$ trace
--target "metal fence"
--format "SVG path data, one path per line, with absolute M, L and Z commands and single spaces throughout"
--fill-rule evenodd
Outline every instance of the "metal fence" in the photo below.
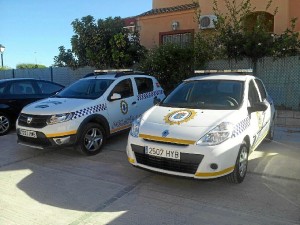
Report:
M 72 83 L 81 78 L 85 75 L 94 71 L 95 68 L 89 67 L 80 68 L 75 70 L 72 69 L 67 67 L 48 67 L 50 68 L 36 69 L 16 69 L 10 70 L 0 71 L 0 79 L 13 78 L 33 78 L 52 81 L 63 85 L 67 86 Z
M 272 97 L 278 109 L 285 109 L 300 110 L 300 57 L 289 57 L 283 59 L 275 60 L 272 58 L 265 58 L 258 63 L 256 69 L 256 75 L 263 80 L 269 93 Z M 66 86 L 79 79 L 88 73 L 93 72 L 95 68 L 87 67 L 74 70 L 67 68 L 63 68 L 49 67 L 51 68 L 39 69 L 21 69 L 0 71 L 0 79 L 28 77 L 53 81 Z M 213 61 L 208 64 L 207 69 L 245 69 L 252 68 L 252 64 L 249 60 L 237 61 L 217 60 L 219 61 Z
M 256 68 L 256 76 L 262 79 L 269 93 L 272 97 L 277 108 L 278 109 L 285 109 L 300 110 L 300 57 L 291 57 L 275 60 L 269 56 L 258 62 Z M 209 63 L 207 67 L 209 69 L 245 69 L 252 68 L 252 64 L 249 60 L 237 61 L 218 60 Z

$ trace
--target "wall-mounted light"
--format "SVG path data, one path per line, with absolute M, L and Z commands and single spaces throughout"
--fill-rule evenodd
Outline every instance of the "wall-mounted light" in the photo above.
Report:
M 179 27 L 179 22 L 177 21 L 173 21 L 172 24 L 172 30 L 177 30 Z

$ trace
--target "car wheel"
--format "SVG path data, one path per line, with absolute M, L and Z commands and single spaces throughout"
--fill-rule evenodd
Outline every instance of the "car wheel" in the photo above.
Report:
M 227 180 L 232 183 L 239 183 L 243 182 L 247 172 L 248 160 L 248 147 L 246 143 L 244 142 L 243 142 L 240 147 L 239 152 L 237 157 L 235 166 L 234 170 L 231 174 L 227 175 Z
M 265 140 L 268 142 L 271 142 L 274 138 L 275 124 L 275 119 L 273 118 L 271 122 L 269 130 Z
M 79 152 L 85 155 L 89 156 L 98 154 L 101 150 L 103 145 L 104 145 L 106 138 L 104 130 L 99 124 L 95 123 L 88 123 L 84 128 L 82 132 L 78 141 L 78 145 L 76 148 Z
M 4 135 L 8 133 L 11 127 L 11 122 L 8 116 L 7 117 L 4 113 L 0 113 L 0 136 Z

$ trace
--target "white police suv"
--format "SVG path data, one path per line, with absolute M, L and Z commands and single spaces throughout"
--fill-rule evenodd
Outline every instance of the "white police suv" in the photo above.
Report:
M 239 183 L 243 181 L 246 174 L 248 162 L 248 155 L 266 138 L 273 140 L 274 129 L 275 111 L 272 99 L 268 94 L 261 80 L 251 75 L 251 70 L 239 70 L 237 71 L 197 71 L 203 74 L 197 77 L 187 79 L 159 104 L 151 108 L 140 117 L 134 121 L 128 138 L 127 151 L 128 160 L 132 165 L 153 171 L 175 175 L 200 179 L 215 178 L 227 175 L 228 180 L 234 183 Z
M 47 99 L 36 102 L 25 107 L 20 114 L 16 124 L 18 139 L 18 143 L 28 146 L 38 148 L 42 148 L 75 145 L 78 150 L 87 155 L 94 155 L 99 153 L 107 137 L 120 131 L 130 128 L 132 121 L 139 117 L 143 113 L 165 97 L 163 90 L 155 78 L 142 73 L 129 70 L 117 70 L 113 71 L 101 70 L 74 83 L 57 94 Z

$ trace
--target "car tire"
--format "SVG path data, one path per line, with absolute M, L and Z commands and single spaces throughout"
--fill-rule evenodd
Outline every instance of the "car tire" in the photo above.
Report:
M 227 181 L 229 181 L 231 183 L 235 183 L 237 184 L 243 182 L 247 172 L 248 160 L 248 156 L 249 150 L 247 145 L 246 142 L 243 142 L 240 147 L 238 155 L 236 161 L 234 169 L 234 171 L 228 175 L 227 176 Z
M 265 142 L 272 142 L 274 138 L 275 123 L 275 119 L 273 118 L 271 122 L 269 130 L 265 140 L 267 141 Z
M 11 122 L 10 118 L 5 114 L 4 113 L 0 113 L 0 136 L 2 136 L 8 133 L 11 128 L 12 123 Z
M 106 136 L 104 130 L 102 126 L 96 123 L 88 123 L 83 129 L 78 140 L 78 144 L 76 148 L 79 152 L 85 155 L 90 156 L 98 154 L 101 151 L 104 144 L 106 140 Z

